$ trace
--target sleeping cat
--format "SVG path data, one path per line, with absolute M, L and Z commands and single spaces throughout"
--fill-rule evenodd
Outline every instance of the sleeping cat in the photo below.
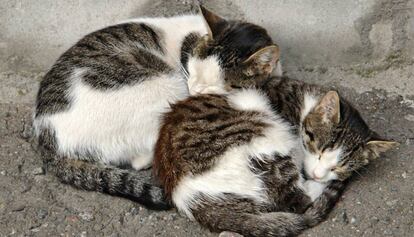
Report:
M 171 112 L 166 113 L 155 151 L 154 172 L 164 187 L 167 195 L 177 208 L 191 218 L 213 231 L 231 231 L 247 236 L 291 236 L 317 224 L 324 219 L 337 201 L 348 177 L 355 171 L 398 143 L 377 138 L 376 134 L 370 130 L 357 111 L 334 91 L 327 92 L 320 87 L 284 78 L 260 76 L 253 80 L 234 71 L 229 73 L 221 73 L 224 87 L 216 91 L 208 90 L 208 94 L 193 92 L 194 96 L 173 105 Z M 306 155 L 304 159 L 306 173 L 317 182 L 311 180 L 305 182 L 301 177 L 300 168 L 290 154 L 298 146 L 302 148 Z M 227 93 L 229 87 L 235 88 Z M 248 87 L 252 89 L 238 89 Z
M 171 103 L 189 97 L 187 79 L 193 74 L 197 74 L 199 69 L 241 70 L 247 75 L 268 75 L 280 71 L 278 64 L 278 49 L 264 29 L 253 24 L 237 21 L 228 21 L 203 8 L 200 14 L 163 18 L 147 18 L 137 19 L 102 29 L 87 35 L 63 54 L 41 81 L 37 97 L 34 119 L 34 128 L 40 144 L 45 162 L 61 181 L 82 189 L 99 191 L 130 198 L 156 209 L 169 208 L 162 195 L 162 189 L 151 185 L 151 178 L 132 170 L 121 169 L 115 166 L 122 164 L 130 164 L 136 171 L 150 166 L 153 158 L 153 151 L 159 130 L 161 114 L 169 110 Z M 200 39 L 205 44 L 204 59 L 192 59 L 191 52 Z M 192 77 L 201 84 L 203 80 L 210 81 L 208 73 Z

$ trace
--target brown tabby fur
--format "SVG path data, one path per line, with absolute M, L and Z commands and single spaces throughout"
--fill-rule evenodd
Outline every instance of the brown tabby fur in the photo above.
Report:
M 317 86 L 304 83 L 300 81 L 284 78 L 259 76 L 251 77 L 236 71 L 227 71 L 225 77 L 228 88 L 254 87 L 263 91 L 268 97 L 275 112 L 292 125 L 296 134 L 303 136 L 311 130 L 315 133 L 312 143 L 323 143 L 319 148 L 325 146 L 336 146 L 340 143 L 352 152 L 341 161 L 337 169 L 340 181 L 331 181 L 321 196 L 312 204 L 309 198 L 297 185 L 300 172 L 290 157 L 284 157 L 277 154 L 263 163 L 258 162 L 250 164 L 256 172 L 262 174 L 261 178 L 265 185 L 267 194 L 271 197 L 272 203 L 268 205 L 259 204 L 252 200 L 229 193 L 218 199 L 212 199 L 201 194 L 197 195 L 197 203 L 190 209 L 196 220 L 213 231 L 232 231 L 248 236 L 289 236 L 298 234 L 303 230 L 317 224 L 325 218 L 339 197 L 345 186 L 345 181 L 353 172 L 384 151 L 395 145 L 383 140 L 382 145 L 389 144 L 385 150 L 368 142 L 378 139 L 375 133 L 370 130 L 356 110 L 343 98 L 338 99 L 337 111 L 330 109 L 331 114 L 339 113 L 341 120 L 336 120 L 333 115 L 331 123 L 321 123 L 321 117 L 327 114 L 317 106 L 311 111 L 302 124 L 300 117 L 304 102 L 304 95 L 308 93 L 322 97 L 327 90 Z M 260 121 L 262 114 L 254 111 L 241 111 L 233 109 L 222 95 L 200 95 L 191 97 L 172 106 L 172 111 L 166 114 L 156 147 L 154 170 L 156 175 L 164 186 L 168 197 L 170 197 L 181 178 L 190 174 L 195 176 L 211 169 L 227 148 L 248 143 L 252 138 L 262 136 L 268 125 Z M 232 78 L 242 78 L 245 80 L 236 80 Z

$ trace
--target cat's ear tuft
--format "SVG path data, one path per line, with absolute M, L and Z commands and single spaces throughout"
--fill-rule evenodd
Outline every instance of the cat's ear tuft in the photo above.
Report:
M 276 63 L 279 59 L 280 54 L 278 45 L 272 45 L 261 49 L 251 55 L 248 59 L 243 62 L 244 65 L 246 65 L 246 69 L 243 72 L 248 76 L 258 75 L 269 74 L 273 71 L 276 66 Z
M 323 121 L 332 123 L 337 124 L 340 122 L 340 99 L 338 93 L 335 91 L 328 91 L 323 97 L 315 108 L 315 110 L 321 114 L 322 116 Z
M 375 140 L 377 139 L 369 141 L 366 145 L 367 147 L 371 152 L 373 152 L 374 157 L 372 158 L 376 158 L 379 157 L 380 154 L 385 152 L 400 145 L 398 142 L 393 141 L 381 140 Z
M 221 33 L 226 26 L 227 25 L 227 21 L 223 18 L 215 14 L 201 5 L 200 6 L 200 11 L 202 14 L 204 18 L 209 32 L 208 33 L 210 37 L 210 38 L 214 38 L 216 36 Z

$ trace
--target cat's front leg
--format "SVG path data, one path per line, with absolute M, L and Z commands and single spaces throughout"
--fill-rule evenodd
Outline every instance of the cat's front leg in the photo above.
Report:
M 311 198 L 312 202 L 322 194 L 327 185 L 327 183 L 323 183 L 317 182 L 313 180 L 306 180 L 304 184 L 304 188 L 307 195 Z

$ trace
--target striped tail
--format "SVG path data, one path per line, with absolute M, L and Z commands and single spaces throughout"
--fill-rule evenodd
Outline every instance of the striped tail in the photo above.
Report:
M 220 204 L 208 205 L 197 210 L 193 213 L 196 220 L 213 231 L 218 232 L 226 231 L 235 232 L 241 234 L 245 237 L 282 237 L 295 236 L 307 229 L 317 225 L 325 219 L 333 208 L 340 197 L 345 187 L 345 182 L 334 181 L 326 187 L 324 193 L 314 201 L 314 203 L 308 208 L 304 214 L 300 214 L 285 212 L 272 212 L 252 214 L 246 213 L 249 208 L 249 203 L 242 203 L 235 207 L 234 205 L 228 206 L 224 203 Z M 211 204 L 215 202 L 213 200 Z
M 102 165 L 102 164 L 60 156 L 55 153 L 56 148 L 51 135 L 46 132 L 39 137 L 40 150 L 42 154 L 42 158 L 47 170 L 53 173 L 64 183 L 72 185 L 77 188 L 90 191 L 96 191 L 126 198 L 139 203 L 150 209 L 157 210 L 167 210 L 172 208 L 172 205 L 166 200 L 163 189 L 152 184 L 152 175 L 149 175 L 142 171 L 122 169 L 118 167 Z

